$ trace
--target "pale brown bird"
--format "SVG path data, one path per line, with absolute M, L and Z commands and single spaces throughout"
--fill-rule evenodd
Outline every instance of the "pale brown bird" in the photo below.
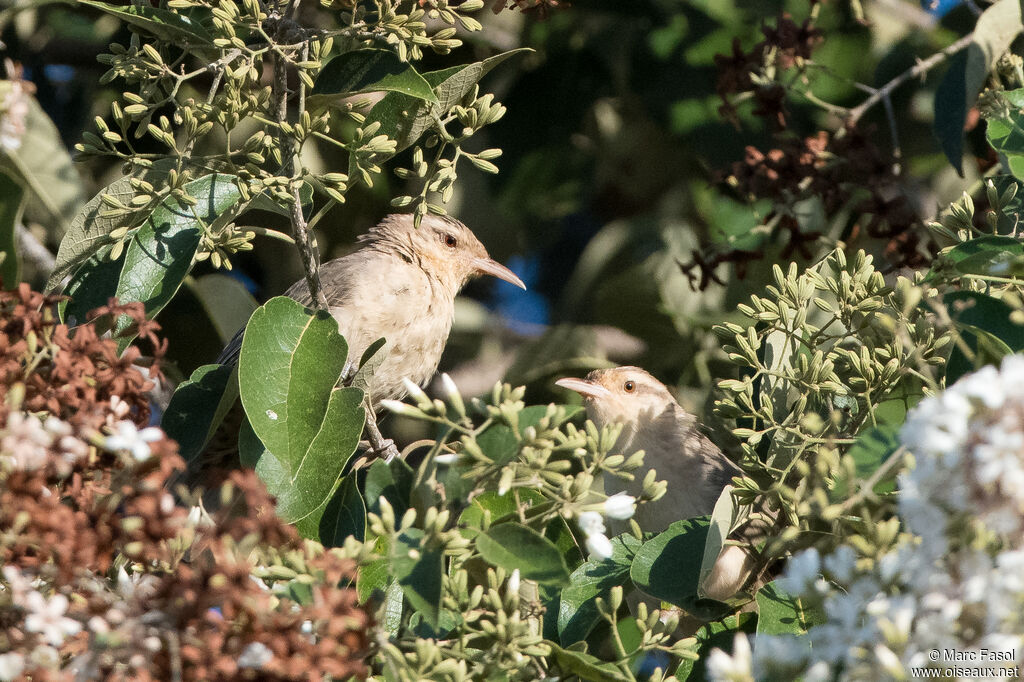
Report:
M 523 281 L 506 267 L 490 258 L 485 248 L 466 225 L 450 217 L 427 215 L 416 228 L 411 214 L 392 214 L 359 238 L 361 245 L 356 251 L 320 265 L 320 278 L 329 308 L 348 344 L 348 363 L 357 363 L 366 349 L 381 337 L 386 339 L 384 360 L 374 373 L 369 389 L 372 407 L 384 399 L 397 399 L 407 394 L 404 379 L 423 386 L 436 371 L 453 322 L 455 296 L 474 275 L 491 275 L 525 289 Z M 226 346 L 218 361 L 222 364 L 236 364 L 242 341 L 243 327 Z M 301 303 L 310 305 L 311 297 L 304 278 L 293 285 L 284 293 Z M 212 443 L 208 450 L 218 449 Z
M 702 431 L 696 417 L 682 408 L 664 385 L 643 369 L 629 366 L 591 371 L 585 379 L 563 377 L 555 384 L 583 395 L 587 415 L 596 425 L 621 424 L 623 428 L 613 450 L 627 456 L 643 449 L 645 467 L 655 469 L 659 478 L 668 481 L 667 492 L 661 499 L 637 507 L 636 519 L 644 531 L 662 531 L 671 523 L 682 519 L 711 514 L 722 491 L 740 471 Z M 734 545 L 723 548 L 713 571 L 703 584 L 705 596 L 725 600 L 742 588 L 754 564 L 746 552 Z M 638 495 L 637 483 L 644 478 L 641 470 L 630 493 Z

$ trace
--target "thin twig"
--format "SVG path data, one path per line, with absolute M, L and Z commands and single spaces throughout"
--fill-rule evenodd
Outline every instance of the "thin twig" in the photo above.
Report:
M 866 112 L 881 101 L 889 97 L 894 90 L 910 80 L 924 75 L 930 70 L 950 57 L 968 47 L 974 40 L 973 32 L 966 35 L 940 51 L 923 60 L 918 61 L 913 67 L 905 71 L 874 91 L 872 95 L 859 105 L 851 110 L 847 121 L 850 126 L 855 125 Z
M 300 191 L 301 183 L 293 181 L 291 191 L 293 201 L 291 208 L 291 229 L 304 271 L 313 306 L 320 310 L 328 310 L 328 304 L 321 283 L 319 273 L 319 256 L 318 249 L 307 225 L 303 211 Z M 279 125 L 287 122 L 288 111 L 287 63 L 284 55 L 274 52 L 272 56 L 274 63 L 274 88 L 277 108 L 276 117 Z M 297 153 L 294 137 L 281 127 L 279 134 L 279 141 L 284 163 L 283 174 L 291 176 L 294 172 Z M 300 80 L 300 97 L 304 98 L 304 86 Z

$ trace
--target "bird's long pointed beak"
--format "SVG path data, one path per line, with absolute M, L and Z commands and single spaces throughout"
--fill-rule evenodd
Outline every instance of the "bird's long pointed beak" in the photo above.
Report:
M 555 382 L 556 385 L 576 392 L 585 397 L 596 398 L 603 398 L 612 394 L 609 390 L 599 384 L 583 379 L 569 377 L 560 379 Z
M 490 258 L 476 258 L 471 262 L 477 272 L 493 276 L 526 290 L 526 285 L 518 276 L 505 266 Z

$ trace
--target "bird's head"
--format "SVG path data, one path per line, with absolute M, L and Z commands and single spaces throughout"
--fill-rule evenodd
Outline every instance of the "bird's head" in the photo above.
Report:
M 426 215 L 415 228 L 412 214 L 394 214 L 388 216 L 362 239 L 380 247 L 393 249 L 408 261 L 417 263 L 430 275 L 438 279 L 454 293 L 458 291 L 470 278 L 481 275 L 491 275 L 525 289 L 525 284 L 511 270 L 490 258 L 485 248 L 469 228 L 461 222 L 446 216 Z
M 593 370 L 584 379 L 574 378 L 562 378 L 555 382 L 558 386 L 572 390 L 583 396 L 588 417 L 600 426 L 613 423 L 623 424 L 632 431 L 647 424 L 675 403 L 675 399 L 664 385 L 643 369 L 631 365 L 609 369 Z

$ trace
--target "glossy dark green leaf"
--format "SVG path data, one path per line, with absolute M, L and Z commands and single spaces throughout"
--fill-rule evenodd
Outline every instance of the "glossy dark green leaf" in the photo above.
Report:
M 672 523 L 667 530 L 644 543 L 636 554 L 631 567 L 630 576 L 635 586 L 652 597 L 678 606 L 695 616 L 706 619 L 721 617 L 731 609 L 726 604 L 713 600 L 700 598 L 698 592 L 701 566 L 710 523 L 708 515 Z
M 216 364 L 202 366 L 195 370 L 190 378 L 177 387 L 163 416 L 161 426 L 168 435 L 179 443 L 179 452 L 188 464 L 203 451 L 227 413 L 238 399 L 238 383 L 235 368 Z
M 382 91 L 402 93 L 407 96 L 434 103 L 438 101 L 432 87 L 409 62 L 403 62 L 394 51 L 374 48 L 365 48 L 344 53 L 330 60 L 319 73 L 309 99 L 309 104 L 314 107 L 331 104 L 354 94 Z
M 327 547 L 340 547 L 349 536 L 353 537 L 361 542 L 365 540 L 366 522 L 366 509 L 358 488 L 358 476 L 353 472 L 343 477 L 339 486 L 327 504 L 319 521 L 318 540 Z
M 351 388 L 336 388 L 347 354 L 347 344 L 338 333 L 336 321 L 327 313 L 310 314 L 303 306 L 287 297 L 278 297 L 256 310 L 246 327 L 239 360 L 239 383 L 241 399 L 254 436 L 266 450 L 262 455 L 259 447 L 247 447 L 245 451 L 257 453 L 256 470 L 278 501 L 278 514 L 293 523 L 323 506 L 356 448 L 364 421 L 361 390 Z
M 53 272 L 49 276 L 46 288 L 51 291 L 59 287 L 65 277 L 109 242 L 108 233 L 125 225 L 134 225 L 143 219 L 137 213 L 124 217 L 107 217 L 100 215 L 107 209 L 100 199 L 103 194 L 109 194 L 124 205 L 129 205 L 136 193 L 130 183 L 132 177 L 137 177 L 158 186 L 177 163 L 172 158 L 155 161 L 151 168 L 139 171 L 134 176 L 125 176 L 106 186 L 84 205 L 71 222 L 60 243 Z
M 424 546 L 424 533 L 421 529 L 411 528 L 398 535 L 390 555 L 392 575 L 401 587 L 406 599 L 428 624 L 436 628 L 439 620 L 443 566 L 443 554 L 441 548 L 428 545 Z
M 564 676 L 589 682 L 626 682 L 633 678 L 627 675 L 612 663 L 606 662 L 586 652 L 564 648 L 553 642 L 547 641 L 545 643 L 552 649 L 552 658 Z
M 603 560 L 590 559 L 577 568 L 570 576 L 568 585 L 561 590 L 558 623 L 559 639 L 564 647 L 585 639 L 602 618 L 596 604 L 597 597 L 607 600 L 612 587 L 623 585 L 630 586 L 629 575 L 634 555 L 642 542 L 629 533 L 617 536 L 611 540 L 613 553 L 610 558 Z
M 17 249 L 16 228 L 21 219 L 22 211 L 24 207 L 25 193 L 20 184 L 4 173 L 0 173 L 0 255 L 0 284 L 5 289 L 13 289 L 20 280 L 20 260 Z
M 486 532 L 477 537 L 477 549 L 482 557 L 493 565 L 501 567 L 510 572 L 518 569 L 522 578 L 536 581 L 540 583 L 568 584 L 569 572 L 562 554 L 555 544 L 536 531 L 517 523 L 503 523 L 492 527 Z
M 203 45 L 212 45 L 212 37 L 206 28 L 186 15 L 148 5 L 116 5 L 95 0 L 79 0 L 79 4 L 95 8 L 112 15 L 133 26 L 140 28 L 161 39 L 173 42 L 179 42 L 183 39 L 189 43 Z
M 979 93 L 996 61 L 1007 50 L 1014 39 L 1022 30 L 1021 10 L 1019 0 L 998 0 L 983 12 L 976 23 L 971 43 L 965 51 L 954 56 L 945 75 L 936 92 L 934 104 L 934 127 L 942 148 L 954 168 L 962 175 L 962 165 L 964 130 L 968 111 L 974 106 Z
M 967 291 L 947 293 L 943 300 L 955 325 L 975 355 L 975 363 L 971 362 L 959 346 L 954 344 L 946 369 L 946 380 L 948 386 L 963 375 L 986 364 L 998 362 L 1004 355 L 1024 349 L 1024 325 L 1017 324 L 1012 318 L 1013 309 L 1006 303 L 980 293 Z
M 397 142 L 396 154 L 414 143 L 434 124 L 431 112 L 434 107 L 443 112 L 461 100 L 492 69 L 512 56 L 530 49 L 521 48 L 503 53 L 475 63 L 421 74 L 423 78 L 431 87 L 437 98 L 436 104 L 399 92 L 390 92 L 372 107 L 363 124 L 364 128 L 374 122 L 382 124 L 377 134 L 384 134 Z M 350 164 L 350 175 L 354 170 L 354 159 Z
M 788 634 L 805 635 L 812 626 L 825 622 L 824 612 L 818 607 L 809 607 L 801 598 L 787 593 L 779 587 L 776 580 L 762 587 L 755 596 L 758 607 L 757 634 Z

